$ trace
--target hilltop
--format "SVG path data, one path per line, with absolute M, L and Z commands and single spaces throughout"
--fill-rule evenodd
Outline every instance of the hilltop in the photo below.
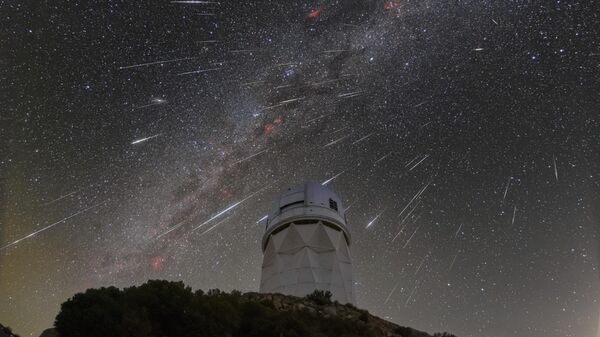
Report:
M 63 304 L 55 322 L 55 331 L 61 337 L 87 337 L 124 336 L 131 337 L 166 336 L 189 337 L 199 336 L 230 337 L 323 337 L 327 336 L 362 337 L 432 337 L 427 333 L 388 322 L 350 304 L 341 304 L 331 300 L 331 293 L 318 291 L 302 298 L 280 294 L 244 293 L 237 291 L 228 293 L 213 289 L 205 293 L 200 290 L 194 292 L 181 282 L 173 282 L 152 280 L 138 287 L 119 289 L 113 287 L 88 290 L 84 293 L 77 294 Z M 453 337 L 449 334 L 433 334 L 433 337 Z

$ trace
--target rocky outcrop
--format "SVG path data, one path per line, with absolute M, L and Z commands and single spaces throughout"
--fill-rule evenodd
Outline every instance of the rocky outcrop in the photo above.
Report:
M 370 314 L 365 310 L 357 308 L 350 304 L 342 304 L 335 302 L 319 304 L 306 298 L 301 298 L 279 294 L 245 293 L 243 297 L 250 301 L 258 301 L 256 302 L 266 301 L 271 302 L 276 309 L 284 311 L 291 310 L 306 310 L 324 317 L 336 316 L 345 319 L 362 321 L 366 323 L 376 331 L 378 336 L 387 337 L 433 337 L 427 333 L 407 327 L 403 327 Z

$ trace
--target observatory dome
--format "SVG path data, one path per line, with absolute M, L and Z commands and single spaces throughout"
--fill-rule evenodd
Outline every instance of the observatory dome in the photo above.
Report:
M 354 303 L 354 298 L 351 261 L 349 248 L 351 240 L 341 200 L 332 190 L 315 182 L 307 182 L 299 186 L 289 188 L 274 200 L 266 224 L 261 247 L 264 254 L 260 292 L 276 292 L 298 296 L 304 296 L 316 290 L 327 290 L 331 292 L 333 299 L 343 303 Z

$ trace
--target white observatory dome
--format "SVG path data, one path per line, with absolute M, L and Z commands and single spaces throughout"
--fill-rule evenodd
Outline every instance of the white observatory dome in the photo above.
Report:
M 351 240 L 340 198 L 331 189 L 314 182 L 307 182 L 300 186 L 288 189 L 281 196 L 274 200 L 267 222 L 262 242 L 262 249 L 264 253 L 260 291 L 264 293 L 280 293 L 303 297 L 317 289 L 331 291 L 333 299 L 343 303 L 355 303 L 354 298 L 351 261 L 349 248 Z

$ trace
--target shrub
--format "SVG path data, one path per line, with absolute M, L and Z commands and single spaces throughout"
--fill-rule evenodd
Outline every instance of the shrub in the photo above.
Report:
M 313 293 L 306 295 L 306 298 L 311 301 L 318 305 L 322 305 L 331 304 L 332 302 L 331 300 L 332 294 L 330 291 L 316 290 Z

